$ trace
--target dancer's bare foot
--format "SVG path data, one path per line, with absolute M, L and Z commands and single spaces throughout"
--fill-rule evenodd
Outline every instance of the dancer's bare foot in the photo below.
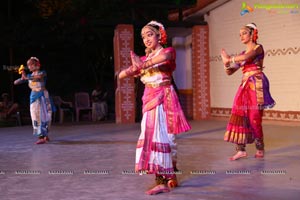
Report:
M 254 157 L 257 158 L 263 158 L 264 156 L 264 150 L 257 150 L 257 151 Z
M 169 188 L 173 188 L 178 187 L 178 183 L 177 178 L 173 178 L 173 179 L 168 180 L 167 184 Z
M 44 138 L 40 138 L 34 143 L 37 144 L 43 144 L 47 141 L 45 141 Z
M 146 194 L 151 195 L 157 195 L 155 194 L 170 192 L 170 190 L 166 185 L 162 184 L 158 185 L 157 185 L 153 188 L 147 191 L 146 190 Z
M 49 142 L 50 140 L 51 139 L 47 136 L 44 137 L 45 142 Z
M 229 158 L 230 161 L 233 161 L 238 160 L 238 159 L 247 157 L 247 155 L 246 151 L 238 151 L 235 155 Z

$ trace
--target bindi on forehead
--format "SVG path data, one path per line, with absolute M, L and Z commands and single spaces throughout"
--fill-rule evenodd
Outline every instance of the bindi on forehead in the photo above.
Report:
M 156 33 L 154 31 L 148 28 L 144 28 L 142 31 L 141 35 L 145 35 L 151 33 Z
M 145 31 L 147 32 L 142 32 L 142 35 L 147 35 L 155 32 L 151 31 Z

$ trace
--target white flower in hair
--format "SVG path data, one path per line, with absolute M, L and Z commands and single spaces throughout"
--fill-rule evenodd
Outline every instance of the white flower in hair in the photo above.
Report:
M 164 30 L 165 29 L 163 25 L 160 23 L 156 21 L 153 20 L 149 22 L 148 25 L 155 25 L 163 29 Z
M 257 29 L 256 25 L 255 25 L 252 23 L 248 24 L 247 23 L 246 27 L 250 27 L 254 29 Z
M 39 59 L 36 57 L 33 57 L 29 58 L 35 60 L 39 62 Z

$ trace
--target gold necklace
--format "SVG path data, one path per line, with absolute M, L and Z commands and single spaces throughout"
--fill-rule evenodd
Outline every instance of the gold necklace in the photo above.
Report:
M 149 58 L 155 57 L 160 50 L 164 48 L 163 47 L 159 47 L 161 48 L 157 49 L 149 54 Z

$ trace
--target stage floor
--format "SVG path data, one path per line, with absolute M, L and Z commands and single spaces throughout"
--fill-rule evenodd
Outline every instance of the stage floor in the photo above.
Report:
M 265 136 L 266 156 L 263 160 L 253 158 L 255 151 L 254 144 L 248 146 L 248 158 L 237 161 L 229 161 L 228 159 L 234 152 L 234 145 L 223 141 L 223 136 L 227 121 L 223 120 L 210 120 L 208 121 L 191 121 L 192 130 L 187 133 L 180 134 L 177 138 L 178 146 L 178 167 L 182 173 L 178 175 L 180 186 L 167 193 L 151 196 L 144 193 L 148 188 L 154 184 L 154 175 L 138 175 L 134 173 L 135 148 L 140 130 L 140 124 L 122 125 L 111 123 L 89 124 L 74 124 L 52 125 L 50 134 L 51 142 L 43 145 L 35 145 L 31 126 L 0 128 L 0 199 L 7 200 L 15 199 L 20 200 L 40 199 L 45 200 L 116 200 L 120 199 L 141 200 L 145 199 L 180 200 L 190 199 L 213 200 L 223 199 L 227 200 L 263 200 L 267 199 L 278 200 L 295 200 L 300 198 L 300 174 L 299 170 L 300 162 L 300 124 L 271 123 L 267 122 L 263 124 Z

